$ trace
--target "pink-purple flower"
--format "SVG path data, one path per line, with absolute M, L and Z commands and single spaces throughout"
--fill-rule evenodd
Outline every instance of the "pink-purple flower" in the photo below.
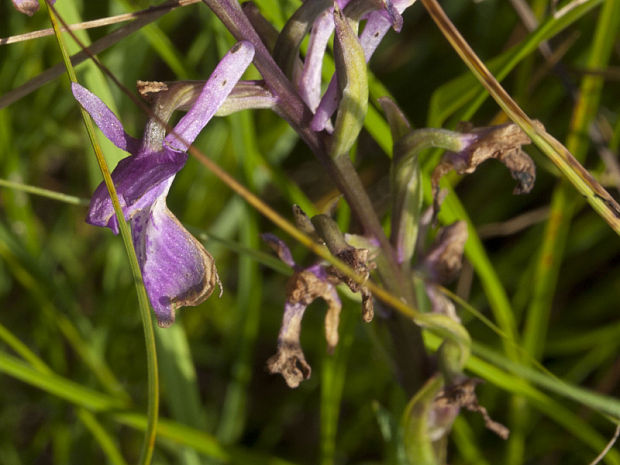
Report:
M 166 205 L 166 197 L 176 174 L 188 160 L 187 149 L 223 103 L 253 59 L 255 48 L 248 42 L 240 42 L 233 47 L 221 61 L 205 84 L 202 91 L 192 107 L 169 134 L 165 135 L 160 121 L 151 119 L 141 141 L 125 133 L 121 123 L 111 110 L 93 93 L 76 83 L 71 86 L 74 96 L 90 115 L 106 137 L 130 156 L 120 161 L 111 174 L 125 218 L 131 226 L 133 242 L 141 269 L 146 290 L 160 326 L 165 327 L 174 322 L 176 309 L 182 306 L 197 305 L 210 296 L 219 280 L 213 258 L 204 248 L 182 225 Z M 86 221 L 97 226 L 108 227 L 117 235 L 119 227 L 107 189 L 102 182 L 98 187 L 92 197 Z

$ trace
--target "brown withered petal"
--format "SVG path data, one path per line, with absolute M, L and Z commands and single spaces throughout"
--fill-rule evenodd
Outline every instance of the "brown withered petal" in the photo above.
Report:
M 328 351 L 332 352 L 338 342 L 338 328 L 341 309 L 342 305 L 334 286 L 327 278 L 327 274 L 322 267 L 316 265 L 304 270 L 299 270 L 288 280 L 286 293 L 287 299 L 282 324 L 278 338 L 278 352 L 268 360 L 267 367 L 271 373 L 280 373 L 291 388 L 297 387 L 302 380 L 310 378 L 311 366 L 306 362 L 300 342 L 301 322 L 305 311 L 308 305 L 318 298 L 322 298 L 327 303 L 328 307 L 325 319 L 325 333 Z
M 369 251 L 366 249 L 358 249 L 351 247 L 343 250 L 336 254 L 335 256 L 354 270 L 357 274 L 362 275 L 364 279 L 368 279 L 370 272 L 369 267 L 367 263 Z M 338 283 L 343 282 L 350 288 L 352 292 L 359 292 L 363 286 L 359 284 L 336 268 L 330 265 L 327 270 L 327 271 L 331 279 Z
M 366 287 L 362 287 L 361 291 L 362 301 L 362 318 L 364 322 L 371 322 L 374 317 L 374 305 L 372 295 L 370 291 Z
M 428 272 L 432 281 L 438 283 L 445 284 L 454 279 L 461 268 L 464 248 L 468 237 L 467 224 L 463 221 L 458 221 L 450 225 L 441 229 L 435 242 L 426 256 L 424 260 L 424 266 Z
M 342 282 L 347 285 L 352 292 L 360 292 L 362 297 L 362 317 L 365 322 L 371 322 L 374 316 L 373 301 L 371 293 L 364 285 L 360 284 L 331 265 L 327 270 L 330 280 L 335 284 Z M 369 278 L 371 269 L 375 268 L 373 264 L 368 265 L 369 249 L 357 249 L 352 247 L 348 247 L 334 255 L 346 264 L 358 274 L 363 276 L 366 281 Z
M 508 123 L 504 125 L 474 129 L 469 133 L 475 136 L 474 141 L 465 149 L 459 152 L 447 152 L 433 172 L 432 176 L 433 194 L 436 198 L 440 178 L 449 171 L 454 170 L 459 174 L 466 174 L 473 173 L 481 163 L 488 159 L 493 158 L 503 163 L 511 171 L 511 175 L 518 183 L 513 192 L 515 194 L 528 193 L 533 187 L 536 175 L 534 163 L 528 155 L 521 150 L 521 146 L 530 144 L 531 140 L 519 126 L 513 123 Z M 534 125 L 542 128 L 542 124 L 535 120 Z
M 434 407 L 441 408 L 453 406 L 463 407 L 470 411 L 477 412 L 483 416 L 486 428 L 498 435 L 503 439 L 507 439 L 511 432 L 505 426 L 491 419 L 485 407 L 479 405 L 475 391 L 475 387 L 483 381 L 477 379 L 467 378 L 460 382 L 446 387 L 442 391 L 436 398 L 434 402 Z
M 307 306 L 301 303 L 291 304 L 287 302 L 278 339 L 278 352 L 267 360 L 267 369 L 272 373 L 280 373 L 283 377 L 289 387 L 294 388 L 298 386 L 302 381 L 309 378 L 311 374 L 311 367 L 306 361 L 300 344 L 299 337 L 301 329 L 301 322 L 304 313 Z
M 146 81 L 138 80 L 136 84 L 137 90 L 141 97 L 150 103 L 154 101 L 158 94 L 168 90 L 168 86 L 165 82 L 157 81 Z

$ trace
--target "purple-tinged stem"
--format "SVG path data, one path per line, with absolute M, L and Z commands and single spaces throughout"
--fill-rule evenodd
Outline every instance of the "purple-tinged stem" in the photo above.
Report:
M 367 234 L 378 239 L 389 266 L 381 272 L 386 285 L 413 304 L 411 286 L 405 280 L 400 271 L 393 248 L 386 237 L 370 200 L 357 173 L 348 157 L 340 157 L 336 163 L 327 153 L 325 135 L 311 130 L 309 125 L 313 114 L 303 101 L 292 84 L 277 65 L 254 28 L 236 0 L 202 0 L 214 12 L 237 40 L 246 40 L 252 43 L 255 49 L 254 63 L 272 92 L 278 99 L 279 112 L 292 126 L 330 173 L 337 186 L 343 193 L 355 215 Z

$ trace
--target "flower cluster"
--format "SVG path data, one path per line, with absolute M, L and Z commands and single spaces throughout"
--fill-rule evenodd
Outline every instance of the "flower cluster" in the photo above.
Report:
M 266 233 L 261 236 L 276 253 L 282 261 L 293 269 L 293 274 L 286 285 L 286 299 L 282 323 L 278 338 L 278 352 L 267 361 L 269 372 L 281 374 L 289 386 L 295 388 L 305 379 L 310 377 L 312 367 L 306 362 L 300 342 L 301 322 L 306 309 L 315 299 L 322 298 L 328 306 L 325 318 L 325 335 L 328 351 L 332 353 L 338 342 L 338 330 L 339 318 L 342 305 L 335 286 L 343 283 L 353 292 L 360 293 L 362 298 L 362 316 L 365 321 L 370 322 L 373 316 L 373 307 L 371 294 L 366 287 L 351 279 L 332 266 L 320 262 L 304 268 L 296 264 L 287 245 L 273 234 Z M 333 255 L 344 262 L 360 275 L 367 280 L 373 266 L 370 262 L 370 250 L 366 248 L 356 248 L 346 242 L 344 237 L 333 220 L 325 215 L 317 215 L 310 220 L 299 207 L 294 206 L 294 212 L 298 225 L 314 237 L 320 244 L 325 244 Z

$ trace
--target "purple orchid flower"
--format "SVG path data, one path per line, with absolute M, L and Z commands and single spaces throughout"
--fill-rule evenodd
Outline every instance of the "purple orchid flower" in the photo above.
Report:
M 205 84 L 200 95 L 192 107 L 169 134 L 164 136 L 164 131 L 158 119 L 151 119 L 141 141 L 127 134 L 117 117 L 100 99 L 79 84 L 72 84 L 72 90 L 76 99 L 92 117 L 105 136 L 118 147 L 132 155 L 120 161 L 112 173 L 122 210 L 132 229 L 132 237 L 141 269 L 146 290 L 160 326 L 167 327 L 174 322 L 176 309 L 182 306 L 197 305 L 210 296 L 219 280 L 213 258 L 204 248 L 182 225 L 166 205 L 166 197 L 176 174 L 185 164 L 188 157 L 186 150 L 224 102 L 253 59 L 255 48 L 248 42 L 239 42 L 226 54 Z M 98 186 L 92 197 L 86 221 L 96 226 L 108 227 L 117 235 L 119 227 L 107 189 L 103 183 Z
M 15 8 L 20 12 L 30 16 L 34 15 L 40 8 L 38 0 L 12 0 Z M 56 0 L 49 0 L 49 3 L 53 5 Z
M 390 2 L 384 2 L 385 9 L 379 9 L 368 14 L 366 24 L 359 38 L 367 62 L 369 61 L 379 44 L 391 27 L 394 27 L 398 32 L 402 24 L 402 19 L 401 15 L 405 9 L 415 3 L 415 0 L 393 0 Z M 337 109 L 339 100 L 338 99 L 337 77 L 335 75 L 330 82 L 318 105 L 313 108 L 315 114 L 311 123 L 311 127 L 314 131 L 331 130 L 330 118 Z

